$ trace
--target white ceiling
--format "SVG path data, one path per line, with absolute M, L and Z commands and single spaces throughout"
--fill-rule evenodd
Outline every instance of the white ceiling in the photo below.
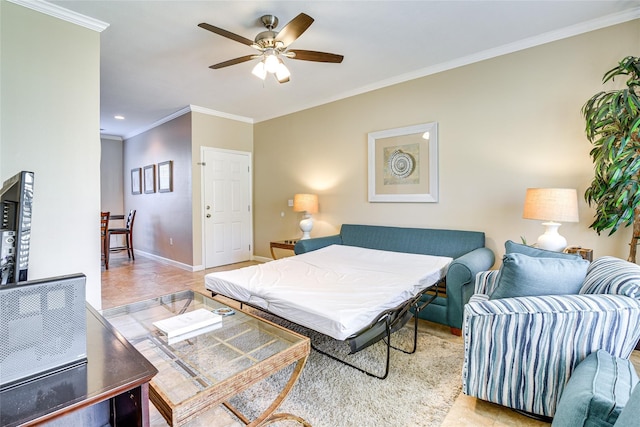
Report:
M 155 1 L 55 0 L 50 3 L 110 24 L 101 34 L 101 134 L 131 137 L 190 105 L 244 118 L 251 122 L 258 122 L 377 88 L 640 17 L 640 1 L 551 1 L 284 1 Z M 269 78 L 264 82 L 251 74 L 255 60 L 217 70 L 207 68 L 212 64 L 254 53 L 250 47 L 201 29 L 196 24 L 205 22 L 251 39 L 263 29 L 258 19 L 265 14 L 275 14 L 281 21 L 276 31 L 301 12 L 311 15 L 316 22 L 290 46 L 296 49 L 315 50 L 342 54 L 345 58 L 341 65 L 284 59 L 292 74 L 290 83 L 282 84 Z M 125 120 L 113 119 L 118 114 L 125 116 Z

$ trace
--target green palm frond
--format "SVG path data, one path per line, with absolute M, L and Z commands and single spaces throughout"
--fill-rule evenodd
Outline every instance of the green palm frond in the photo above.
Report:
M 617 90 L 603 91 L 596 94 L 585 103 L 581 111 L 585 119 L 585 128 L 586 136 L 593 146 L 590 153 L 594 166 L 594 179 L 585 192 L 585 199 L 590 206 L 595 204 L 596 212 L 594 221 L 590 226 L 599 234 L 605 230 L 610 230 L 609 235 L 613 234 L 622 226 L 628 226 L 639 220 L 635 214 L 640 205 L 640 58 L 629 56 L 619 62 L 617 66 L 606 72 L 603 77 L 603 83 L 613 81 L 620 76 L 627 76 L 626 87 Z

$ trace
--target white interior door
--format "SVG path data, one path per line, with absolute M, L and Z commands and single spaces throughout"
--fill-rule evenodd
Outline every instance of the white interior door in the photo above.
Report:
M 251 251 L 252 231 L 251 226 L 250 153 L 203 148 L 202 152 L 203 156 L 204 170 L 203 177 L 204 205 L 202 211 L 204 215 L 204 253 L 205 268 L 209 268 L 244 261 L 251 259 Z

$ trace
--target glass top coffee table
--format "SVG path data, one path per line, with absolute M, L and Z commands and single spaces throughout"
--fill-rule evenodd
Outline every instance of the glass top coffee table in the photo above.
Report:
M 170 344 L 166 336 L 154 326 L 153 322 L 202 308 L 210 310 L 226 308 L 222 303 L 196 292 L 184 291 L 178 293 L 104 310 L 101 314 L 158 369 L 158 373 L 150 382 L 150 400 L 171 426 L 185 424 L 213 407 L 223 404 L 245 424 L 253 426 L 264 425 L 283 419 L 293 419 L 306 426 L 310 426 L 306 421 L 292 414 L 278 414 L 274 413 L 296 382 L 306 362 L 310 349 L 310 339 L 238 309 L 233 315 L 224 316 L 213 330 Z M 291 376 L 271 405 L 252 421 L 248 419 L 227 401 L 229 399 L 263 379 L 295 363 Z

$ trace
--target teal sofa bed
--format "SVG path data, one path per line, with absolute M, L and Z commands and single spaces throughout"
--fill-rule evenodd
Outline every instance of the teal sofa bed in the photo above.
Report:
M 453 334 L 460 335 L 462 325 L 464 304 L 466 304 L 473 293 L 476 273 L 492 268 L 495 260 L 494 252 L 485 247 L 485 237 L 484 232 L 454 230 L 410 228 L 369 225 L 343 224 L 339 234 L 335 235 L 301 240 L 296 243 L 294 250 L 296 254 L 301 254 L 334 244 L 345 245 L 381 250 L 450 257 L 454 259 L 450 265 L 446 277 L 446 296 L 439 296 L 419 314 L 419 318 L 450 326 Z

